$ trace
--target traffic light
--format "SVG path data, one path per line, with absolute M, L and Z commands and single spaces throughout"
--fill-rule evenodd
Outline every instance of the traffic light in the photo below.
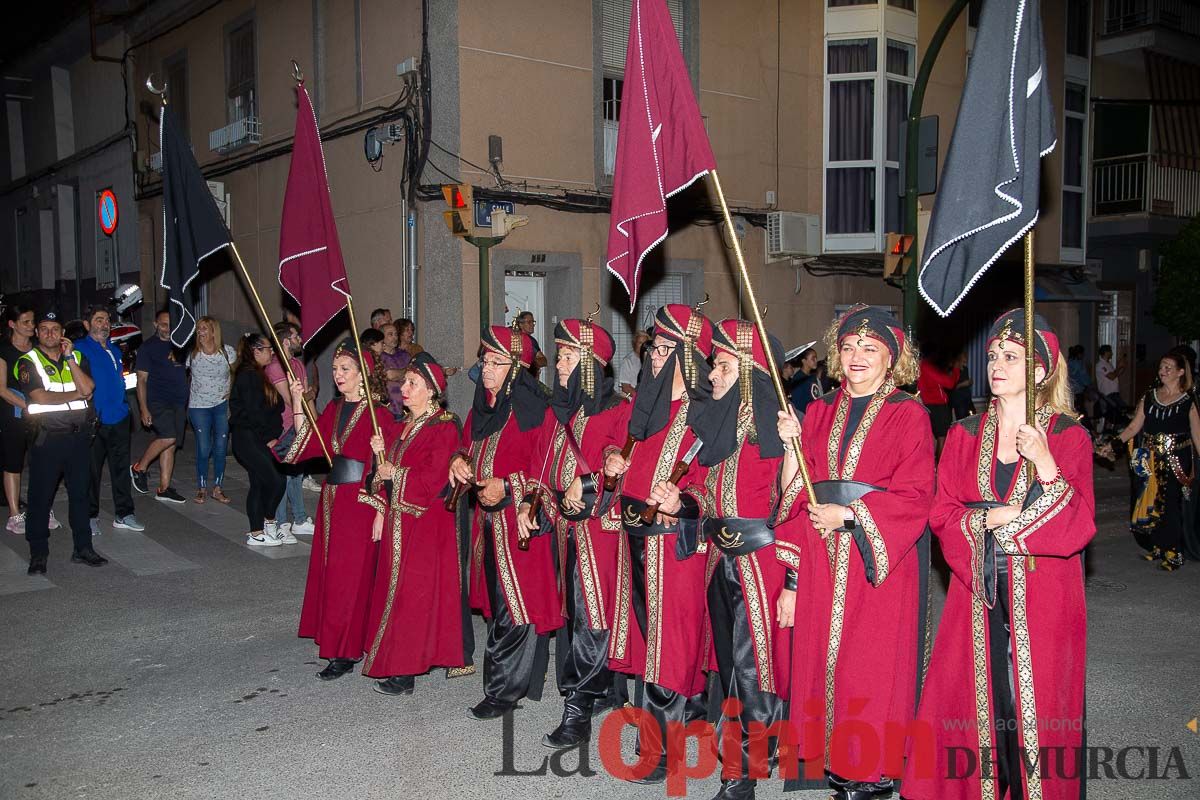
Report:
M 884 260 L 883 276 L 885 280 L 895 274 L 904 275 L 910 266 L 912 258 L 909 252 L 913 244 L 914 237 L 910 234 L 887 233 Z
M 448 209 L 442 213 L 448 228 L 454 236 L 465 237 L 473 234 L 473 187 L 466 184 L 449 184 L 441 187 Z

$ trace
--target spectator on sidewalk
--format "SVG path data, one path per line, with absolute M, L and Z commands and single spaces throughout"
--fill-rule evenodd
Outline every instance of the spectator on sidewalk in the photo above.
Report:
M 223 344 L 220 322 L 210 316 L 202 316 L 197 322 L 197 332 L 192 351 L 187 357 L 186 364 L 190 378 L 187 416 L 196 437 L 197 492 L 193 502 L 204 503 L 207 497 L 209 463 L 211 459 L 213 476 L 211 497 L 222 504 L 230 504 L 230 498 L 222 491 L 229 437 L 228 401 L 232 383 L 233 365 L 237 356 L 232 347 Z
M 1127 366 L 1123 355 L 1115 367 L 1112 362 L 1113 352 L 1111 345 L 1105 344 L 1100 347 L 1098 352 L 1099 360 L 1095 366 L 1094 375 L 1099 399 L 1096 404 L 1095 416 L 1101 429 L 1097 432 L 1118 427 L 1120 423 L 1120 417 L 1125 407 L 1120 392 L 1119 379 Z
M 917 385 L 921 401 L 929 411 L 931 424 L 936 443 L 936 453 L 940 455 L 942 445 L 953 419 L 949 399 L 949 393 L 958 384 L 959 370 L 945 361 L 943 357 L 927 357 L 920 360 Z
M 107 460 L 114 508 L 113 528 L 140 531 L 146 528 L 135 516 L 130 470 L 131 415 L 127 399 L 127 388 L 122 368 L 121 351 L 108 339 L 111 328 L 109 313 L 106 306 L 92 306 L 85 314 L 83 322 L 88 334 L 74 342 L 75 349 L 84 357 L 95 386 L 91 400 L 98 419 L 98 425 L 91 443 L 89 514 L 92 537 L 100 535 L 99 504 L 102 471 Z
M 10 515 L 5 528 L 11 533 L 22 536 L 25 532 L 25 514 L 20 507 L 21 480 L 30 441 L 30 433 L 26 413 L 26 400 L 17 388 L 16 373 L 17 360 L 33 348 L 34 324 L 34 309 L 22 304 L 14 304 L 8 308 L 6 315 L 5 338 L 0 344 L 0 445 L 3 449 L 3 484 Z M 54 529 L 60 526 L 51 513 L 49 527 Z
M 519 313 L 515 319 L 515 326 L 517 330 L 529 336 L 533 343 L 534 353 L 532 364 L 528 368 L 535 378 L 540 381 L 540 372 L 548 363 L 547 358 L 534 334 L 536 327 L 536 321 L 532 312 L 527 310 Z
M 384 308 L 376 308 L 371 313 L 369 318 L 371 327 L 377 330 L 382 330 L 383 325 L 393 322 L 392 315 L 390 309 Z
M 409 354 L 410 360 L 415 357 L 420 353 L 424 352 L 424 348 L 415 342 L 415 326 L 412 320 L 407 318 L 402 318 L 395 323 L 398 340 L 398 348 Z
M 285 407 L 281 396 L 264 372 L 274 357 L 271 345 L 264 335 L 250 331 L 239 340 L 234 381 L 230 398 L 231 437 L 235 458 L 246 469 L 249 480 L 246 508 L 249 524 L 247 544 L 251 546 L 276 546 L 298 542 L 290 530 L 277 527 L 275 514 L 285 490 L 285 478 L 272 451 L 282 435 L 282 414 Z
M 394 419 L 398 420 L 402 417 L 404 409 L 401 390 L 401 385 L 404 379 L 404 373 L 412 358 L 408 351 L 399 347 L 398 323 L 388 323 L 382 326 L 383 342 L 380 358 L 383 367 L 389 401 L 388 405 Z
M 170 339 L 170 320 L 168 310 L 158 311 L 155 320 L 155 334 L 138 348 L 136 364 L 137 380 L 137 394 L 143 426 L 151 430 L 155 437 L 135 464 L 130 467 L 133 486 L 139 493 L 149 493 L 148 467 L 157 459 L 159 463 L 159 483 L 155 498 L 161 501 L 181 504 L 186 501 L 171 485 L 176 446 L 182 442 L 185 429 L 188 392 L 185 360 Z
M 792 405 L 802 420 L 808 406 L 814 399 L 819 398 L 824 392 L 818 373 L 819 356 L 815 346 L 810 346 L 793 359 L 796 364 L 796 372 L 789 398 Z
M 628 397 L 632 396 L 638 384 L 643 363 L 645 345 L 651 340 L 651 336 L 646 330 L 636 330 L 634 337 L 631 351 L 623 357 L 618 369 L 617 376 L 620 391 Z
M 968 359 L 968 354 L 964 351 L 959 353 L 955 363 L 959 371 L 958 380 L 955 386 L 949 393 L 949 401 L 954 420 L 958 420 L 975 414 L 973 399 L 973 382 L 969 372 Z
M 294 535 L 313 535 L 316 526 L 305 510 L 303 494 L 304 471 L 299 465 L 276 464 L 285 479 L 285 491 L 275 510 L 275 519 L 280 531 L 288 530 Z M 275 334 L 288 357 L 292 372 L 304 388 L 304 398 L 310 405 L 315 398 L 315 391 L 309 388 L 306 371 L 302 360 L 303 344 L 299 328 L 290 322 L 279 322 L 274 327 Z M 288 442 L 294 435 L 294 413 L 303 413 L 303 409 L 292 409 L 287 371 L 276 354 L 265 368 L 264 374 L 283 402 L 281 438 Z

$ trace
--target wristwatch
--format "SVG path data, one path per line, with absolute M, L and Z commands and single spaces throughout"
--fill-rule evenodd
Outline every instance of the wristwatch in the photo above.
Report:
M 853 511 L 851 510 L 849 516 L 844 519 L 843 527 L 848 531 L 854 530 L 857 526 L 857 521 Z

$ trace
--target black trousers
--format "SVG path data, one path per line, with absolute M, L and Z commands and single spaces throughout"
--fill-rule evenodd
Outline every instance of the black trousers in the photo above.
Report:
M 535 701 L 541 699 L 549 655 L 549 635 L 538 635 L 533 624 L 516 625 L 510 613 L 505 597 L 499 586 L 495 563 L 495 553 L 490 515 L 483 516 L 484 568 L 492 617 L 489 621 L 483 668 L 483 685 L 486 696 L 502 703 L 514 703 L 525 697 Z
M 736 699 L 742 706 L 740 717 L 733 721 L 723 714 L 717 725 L 718 756 L 723 760 L 725 752 L 723 744 L 726 737 L 740 734 L 741 748 L 740 777 L 766 778 L 777 763 L 778 737 L 773 737 L 761 742 L 762 730 L 785 721 L 785 703 L 774 693 L 764 691 L 760 688 L 754 639 L 748 620 L 743 592 L 735 557 L 722 554 L 706 591 L 722 693 L 725 699 Z M 750 723 L 756 723 L 758 742 L 751 748 Z M 736 722 L 741 730 L 729 730 L 730 724 Z M 756 758 L 752 766 L 750 757 Z
M 996 557 L 997 600 L 992 608 L 987 610 L 988 637 L 992 709 L 992 732 L 993 736 L 992 771 L 998 780 L 997 798 L 1023 798 L 1023 770 L 1018 733 L 1014 691 L 1009 582 L 1009 557 L 998 551 Z
M 578 579 L 577 564 L 578 556 L 574 531 L 566 536 L 565 576 L 568 622 L 560 631 L 556 653 L 558 657 L 558 685 L 560 693 L 566 697 L 568 703 L 578 702 L 590 709 L 595 702 L 605 696 L 614 684 L 614 675 L 608 668 L 609 630 L 597 630 L 590 627 L 583 590 Z
M 660 753 L 659 767 L 664 767 L 666 763 L 666 737 L 671 722 L 681 726 L 691 721 L 706 718 L 708 711 L 705 692 L 690 697 L 649 682 L 644 682 L 641 697 L 641 707 L 657 721 L 657 731 L 649 731 L 649 735 L 642 737 L 640 729 L 636 750 L 639 755 L 643 752 L 643 748 Z M 635 617 L 642 635 L 646 637 L 647 623 L 645 561 L 645 538 L 626 534 L 631 566 L 632 604 Z
M 277 467 L 277 462 L 269 448 L 248 431 L 233 429 L 231 436 L 235 458 L 247 471 L 249 482 L 246 509 L 251 532 L 263 531 L 264 519 L 272 519 L 286 488 L 286 479 Z
M 42 433 L 36 437 L 29 453 L 28 501 L 25 536 L 29 544 L 31 556 L 48 555 L 49 515 L 60 477 L 64 479 L 69 501 L 69 522 L 76 551 L 90 549 L 92 545 L 88 511 L 90 472 L 89 460 L 81 457 L 89 448 L 90 432 L 81 431 L 68 433 Z
M 91 444 L 91 460 L 89 506 L 89 517 L 96 518 L 99 514 L 99 495 L 101 483 L 101 475 L 106 459 L 108 463 L 115 513 L 118 518 L 132 514 L 134 510 L 130 471 L 130 453 L 131 415 L 127 415 L 122 421 L 110 425 L 100 424 Z

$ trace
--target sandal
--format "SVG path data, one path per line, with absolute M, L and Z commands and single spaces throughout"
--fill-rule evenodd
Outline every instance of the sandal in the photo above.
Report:
M 206 500 L 206 490 L 203 488 L 199 488 L 193 501 L 197 504 L 203 504 Z
M 227 505 L 231 503 L 231 499 L 225 494 L 220 486 L 215 486 L 212 492 L 213 499 L 220 503 Z
M 1163 571 L 1171 572 L 1179 570 L 1183 565 L 1184 560 L 1182 554 L 1176 551 L 1170 550 L 1165 552 L 1164 557 L 1159 566 Z
M 1160 547 L 1155 546 L 1149 551 L 1142 555 L 1143 560 L 1150 562 L 1160 561 L 1163 556 L 1163 552 Z

